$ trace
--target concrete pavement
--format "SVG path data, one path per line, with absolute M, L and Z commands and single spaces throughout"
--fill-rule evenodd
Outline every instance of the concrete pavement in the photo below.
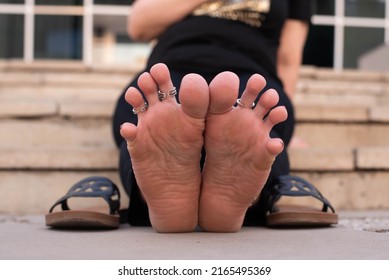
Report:
M 63 260 L 79 259 L 84 260 L 119 260 L 182 259 L 186 260 L 203 259 L 214 259 L 223 260 L 227 259 L 302 260 L 389 260 L 389 211 L 366 211 L 362 212 L 340 212 L 340 224 L 332 228 L 300 229 L 243 228 L 240 232 L 232 234 L 224 234 L 197 232 L 185 234 L 157 234 L 150 228 L 132 227 L 128 225 L 122 225 L 118 230 L 102 231 L 56 230 L 46 228 L 44 224 L 44 216 L 22 216 L 0 215 L 0 259 L 5 260 L 50 260 L 54 259 Z

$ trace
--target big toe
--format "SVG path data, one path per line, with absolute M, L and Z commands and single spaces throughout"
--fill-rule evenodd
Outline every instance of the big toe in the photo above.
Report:
M 210 94 L 210 98 L 209 113 L 214 114 L 221 114 L 225 113 L 230 110 L 234 105 L 238 97 L 239 87 L 239 77 L 235 74 L 231 72 L 222 72 L 215 77 L 211 82 L 209 88 Z
M 187 74 L 183 79 L 181 83 L 180 89 L 180 93 L 179 97 L 182 108 L 185 113 L 191 117 L 200 119 L 205 117 L 207 113 L 209 104 L 209 90 L 208 85 L 204 78 L 199 75 L 195 74 Z

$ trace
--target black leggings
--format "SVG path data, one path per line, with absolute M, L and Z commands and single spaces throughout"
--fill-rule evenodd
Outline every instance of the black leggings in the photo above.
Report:
M 126 192 L 130 196 L 129 214 L 129 223 L 134 226 L 151 226 L 149 218 L 147 205 L 143 199 L 133 173 L 131 159 L 127 149 L 126 143 L 119 133 L 120 125 L 126 122 L 137 124 L 137 116 L 132 113 L 132 106 L 127 103 L 124 98 L 124 94 L 128 87 L 131 86 L 138 88 L 137 83 L 137 76 L 124 91 L 118 100 L 114 114 L 113 123 L 113 133 L 115 141 L 120 151 L 119 169 L 121 181 Z M 288 112 L 288 119 L 284 122 L 275 126 L 272 130 L 270 134 L 272 138 L 278 137 L 284 141 L 286 147 L 290 141 L 293 133 L 294 125 L 294 117 L 292 104 L 284 92 L 282 86 L 270 79 L 265 77 L 267 80 L 267 85 L 265 90 L 269 88 L 273 88 L 277 90 L 280 96 L 279 105 L 285 106 Z M 282 153 L 278 155 L 272 167 L 270 175 L 266 184 L 263 190 L 264 191 L 272 186 L 275 178 L 279 176 L 289 174 L 289 159 L 285 148 Z M 248 209 L 244 223 L 245 226 L 254 226 L 263 225 L 265 221 L 264 202 L 259 199 L 259 202 Z M 170 69 L 172 81 L 179 93 L 180 84 L 182 79 L 187 73 Z M 241 96 L 248 80 L 253 73 L 238 73 L 240 80 L 239 96 Z M 203 73 L 199 73 L 205 78 L 208 83 L 214 78 L 215 74 Z M 203 165 L 205 154 L 204 151 L 202 159 L 199 164 Z

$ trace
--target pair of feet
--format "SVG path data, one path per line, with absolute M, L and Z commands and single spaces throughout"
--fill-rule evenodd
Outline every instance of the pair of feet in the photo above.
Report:
M 150 73 L 143 73 L 138 80 L 138 84 L 146 99 L 149 107 L 145 112 L 139 112 L 138 126 L 126 122 L 121 128 L 121 135 L 126 139 L 136 179 L 148 206 L 151 223 L 157 232 L 191 232 L 199 225 L 204 231 L 221 232 L 236 232 L 241 228 L 246 211 L 259 195 L 266 181 L 275 158 L 284 149 L 282 140 L 270 138 L 269 133 L 273 126 L 287 119 L 287 113 L 284 107 L 275 107 L 279 99 L 277 92 L 271 89 L 265 92 L 254 109 L 244 104 L 252 104 L 266 83 L 261 75 L 252 75 L 241 98 L 241 106 L 235 106 L 238 95 L 239 79 L 234 73 L 224 72 L 216 76 L 209 85 L 201 76 L 194 74 L 186 75 L 182 80 L 179 97 L 180 105 L 172 96 L 160 101 L 157 94 L 158 90 L 168 93 L 173 87 L 168 67 L 162 63 L 152 66 Z M 135 108 L 141 108 L 145 103 L 141 93 L 131 86 L 126 93 L 126 101 Z M 199 163 L 203 146 L 206 150 L 206 159 L 202 172 Z

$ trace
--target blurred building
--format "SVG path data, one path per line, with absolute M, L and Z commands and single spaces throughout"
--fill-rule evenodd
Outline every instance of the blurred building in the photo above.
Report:
M 27 63 L 39 60 L 76 60 L 88 65 L 97 64 L 142 64 L 150 51 L 149 45 L 133 42 L 128 37 L 126 31 L 127 17 L 131 9 L 131 0 L 0 0 L 0 59 L 13 59 L 22 60 Z M 314 13 L 312 24 L 304 56 L 304 63 L 324 67 L 332 67 L 336 69 L 351 68 L 358 68 L 360 58 L 377 49 L 381 50 L 389 41 L 389 4 L 384 0 L 305 0 L 314 2 Z

